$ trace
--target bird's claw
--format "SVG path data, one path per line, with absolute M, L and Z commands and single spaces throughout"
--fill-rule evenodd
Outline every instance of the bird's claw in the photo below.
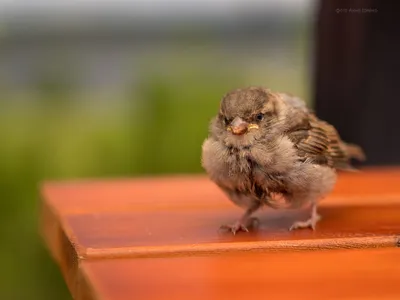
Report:
M 316 224 L 306 221 L 299 221 L 292 224 L 292 225 L 289 229 L 289 231 L 293 231 L 294 230 L 299 229 L 312 228 L 310 229 L 315 230 L 316 226 Z
M 220 227 L 221 230 L 226 230 L 232 232 L 234 236 L 239 231 L 249 232 L 249 229 L 243 224 L 239 221 L 237 222 L 229 225 L 227 224 Z
M 315 231 L 317 222 L 319 221 L 321 217 L 318 215 L 313 218 L 311 218 L 306 221 L 298 221 L 294 223 L 293 224 L 289 229 L 289 231 L 292 231 L 298 229 L 304 229 L 309 228 Z
M 253 227 L 258 223 L 258 219 L 256 218 L 251 218 L 247 220 L 240 220 L 234 223 L 234 224 L 223 225 L 219 228 L 222 230 L 226 230 L 229 231 L 234 234 L 235 236 L 237 232 L 241 231 L 245 232 L 249 232 L 251 228 L 252 227 Z

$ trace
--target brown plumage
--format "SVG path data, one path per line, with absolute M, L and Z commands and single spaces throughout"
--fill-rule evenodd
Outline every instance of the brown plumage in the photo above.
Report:
M 232 91 L 222 98 L 219 114 L 211 121 L 209 137 L 203 142 L 202 157 L 202 164 L 212 180 L 221 188 L 234 203 L 245 208 L 246 212 L 237 223 L 223 226 L 235 233 L 239 230 L 247 230 L 253 212 L 264 205 L 274 208 L 288 207 L 295 208 L 311 202 L 312 210 L 310 220 L 295 222 L 291 229 L 310 227 L 314 229 L 319 217 L 317 210 L 317 202 L 331 191 L 336 181 L 336 169 L 353 170 L 349 159 L 365 160 L 365 156 L 360 147 L 343 142 L 334 127 L 326 122 L 317 118 L 301 99 L 287 94 L 274 93 L 267 89 L 259 87 L 251 87 Z

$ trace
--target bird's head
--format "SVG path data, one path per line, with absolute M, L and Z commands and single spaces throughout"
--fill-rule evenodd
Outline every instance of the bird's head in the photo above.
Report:
M 224 96 L 221 101 L 219 113 L 212 123 L 212 133 L 218 139 L 223 141 L 226 145 L 239 148 L 252 146 L 258 140 L 266 137 L 270 133 L 270 129 L 278 122 L 280 114 L 278 97 L 273 93 L 267 89 L 259 87 L 248 87 L 231 91 Z

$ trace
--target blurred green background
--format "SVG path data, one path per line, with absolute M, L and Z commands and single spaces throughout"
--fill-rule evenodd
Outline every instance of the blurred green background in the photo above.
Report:
M 201 144 L 206 137 L 210 118 L 217 113 L 220 97 L 230 89 L 248 85 L 263 85 L 275 90 L 291 92 L 308 100 L 310 83 L 309 72 L 310 8 L 274 18 L 275 11 L 265 11 L 266 18 L 246 18 L 222 24 L 199 20 L 196 26 L 184 19 L 181 23 L 172 22 L 167 31 L 161 30 L 163 23 L 153 25 L 132 25 L 133 31 L 126 31 L 125 27 L 112 26 L 96 29 L 81 25 L 80 30 L 72 29 L 43 30 L 44 25 L 32 18 L 34 26 L 27 27 L 27 19 L 3 18 L 0 43 L 0 188 L 3 208 L 0 213 L 2 245 L 0 252 L 1 280 L 0 299 L 71 299 L 58 268 L 51 259 L 38 233 L 38 219 L 39 183 L 46 179 L 59 180 L 90 177 L 94 178 L 129 177 L 151 174 L 188 173 L 202 172 L 200 161 Z M 81 76 L 86 67 L 94 74 L 101 74 L 100 83 L 88 84 Z M 120 57 L 118 53 L 125 53 L 121 68 L 112 70 L 113 62 L 112 57 Z M 123 74 L 114 81 L 126 83 L 119 86 L 108 82 L 108 76 Z M 99 62 L 80 68 L 83 63 L 97 55 Z

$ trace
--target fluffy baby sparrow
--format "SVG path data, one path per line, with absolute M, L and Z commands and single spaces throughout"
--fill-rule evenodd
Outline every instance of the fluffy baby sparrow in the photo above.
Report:
M 275 208 L 298 208 L 305 204 L 311 204 L 311 217 L 305 221 L 296 221 L 289 230 L 309 227 L 314 229 L 320 217 L 317 213 L 317 203 L 332 190 L 336 181 L 336 169 L 352 170 L 349 159 L 365 160 L 364 154 L 360 147 L 343 142 L 333 126 L 317 118 L 301 99 L 287 94 L 273 92 L 260 86 L 233 90 L 224 96 L 220 104 L 219 114 L 211 121 L 208 138 L 204 142 L 202 148 L 202 165 L 210 177 L 227 195 L 233 202 L 246 210 L 244 214 L 236 223 L 222 226 L 235 233 L 240 230 L 247 231 L 253 219 L 251 215 L 263 205 Z

